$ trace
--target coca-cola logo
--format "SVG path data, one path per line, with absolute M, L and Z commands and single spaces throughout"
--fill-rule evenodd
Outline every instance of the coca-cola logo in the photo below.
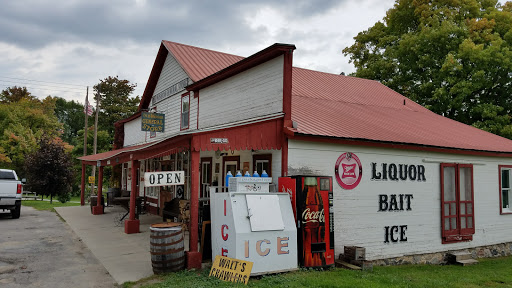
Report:
M 335 166 L 335 176 L 338 183 L 342 188 L 347 190 L 354 189 L 358 185 L 361 180 L 362 176 L 362 166 L 360 161 L 358 157 L 353 153 L 348 152 L 342 154 L 337 160 Z
M 323 209 L 320 211 L 311 211 L 309 207 L 305 209 L 302 214 L 302 223 L 316 223 L 320 222 L 321 223 L 325 222 L 324 209 Z

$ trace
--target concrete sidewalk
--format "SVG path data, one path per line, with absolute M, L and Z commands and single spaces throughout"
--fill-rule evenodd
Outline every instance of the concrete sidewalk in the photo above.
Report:
M 151 263 L 150 246 L 150 232 L 149 225 L 162 222 L 162 218 L 154 215 L 140 215 L 140 233 L 134 234 L 124 234 L 124 223 L 116 223 L 116 218 L 119 219 L 120 215 L 124 215 L 125 211 L 122 207 L 117 206 L 111 207 L 105 207 L 105 214 L 101 215 L 91 215 L 90 206 L 72 206 L 70 207 L 59 207 L 55 208 L 58 214 L 63 218 L 76 234 L 108 271 L 117 283 L 121 284 L 128 281 L 136 281 L 149 276 L 153 275 Z M 185 243 L 185 250 L 188 250 L 188 241 L 186 236 Z

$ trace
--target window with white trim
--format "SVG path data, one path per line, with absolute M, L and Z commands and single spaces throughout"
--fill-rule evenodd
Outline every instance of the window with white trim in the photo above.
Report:
M 187 93 L 182 95 L 181 108 L 181 121 L 180 130 L 185 130 L 189 128 L 190 105 L 190 95 L 191 94 Z
M 272 177 L 272 155 L 270 154 L 255 154 L 257 155 L 253 155 L 253 171 L 257 171 L 260 176 L 264 170 L 267 173 L 269 177 Z
M 474 221 L 474 208 L 473 185 L 473 165 L 469 164 L 463 164 L 441 163 L 441 211 L 442 239 L 443 243 L 451 243 L 472 240 L 472 237 L 475 232 Z
M 512 165 L 499 165 L 500 177 L 499 181 L 500 183 L 500 214 L 512 214 L 512 205 L 511 201 L 512 197 L 511 181 L 512 177 Z

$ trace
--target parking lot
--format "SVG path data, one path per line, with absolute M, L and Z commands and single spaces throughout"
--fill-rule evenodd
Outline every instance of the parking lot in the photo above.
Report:
M 31 287 L 100 287 L 117 287 L 113 278 L 63 220 L 54 212 L 38 211 L 30 207 L 23 206 L 20 219 L 12 219 L 7 211 L 3 213 L 0 209 L 0 287 L 6 288 Z

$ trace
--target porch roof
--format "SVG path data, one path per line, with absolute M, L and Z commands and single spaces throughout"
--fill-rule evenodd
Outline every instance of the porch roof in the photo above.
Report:
M 156 142 L 149 142 L 151 143 L 146 143 L 138 145 L 132 146 L 124 147 L 120 149 L 113 150 L 101 153 L 83 156 L 76 158 L 82 161 L 90 164 L 94 164 L 98 161 L 106 160 L 110 160 L 120 156 L 124 153 L 128 153 L 140 150 L 151 145 L 155 143 Z
M 132 160 L 136 160 L 160 157 L 183 151 L 188 150 L 190 144 L 189 135 L 184 135 L 171 138 L 168 138 L 157 141 L 127 147 L 97 154 L 89 155 L 77 158 L 84 164 L 93 165 L 97 165 L 99 160 L 99 166 L 109 166 L 118 164 Z
M 101 166 L 107 166 L 114 165 L 128 161 L 155 158 L 189 150 L 195 151 L 230 150 L 269 150 L 274 149 L 278 150 L 282 148 L 283 118 L 280 114 L 273 117 L 264 119 L 258 119 L 241 126 L 226 127 L 209 131 L 200 131 L 196 133 L 177 135 L 148 143 L 132 146 L 92 155 L 83 156 L 78 158 L 83 163 L 89 165 L 97 165 L 99 160 Z

